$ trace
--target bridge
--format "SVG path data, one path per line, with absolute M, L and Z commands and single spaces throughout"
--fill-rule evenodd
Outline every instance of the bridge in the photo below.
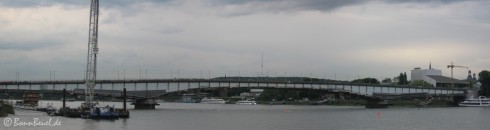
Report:
M 271 89 L 300 89 L 323 90 L 334 92 L 342 92 L 359 95 L 371 97 L 378 95 L 381 93 L 392 94 L 400 94 L 425 93 L 433 95 L 448 96 L 459 96 L 464 95 L 466 89 L 446 88 L 424 88 L 411 86 L 393 85 L 363 84 L 345 82 L 329 81 L 259 81 L 261 80 L 253 81 L 229 80 L 223 79 L 219 80 L 215 79 L 140 79 L 138 80 L 96 80 L 96 89 L 99 91 L 103 90 L 120 91 L 124 88 L 128 89 L 128 91 L 135 91 L 162 90 L 161 92 L 171 93 L 172 92 L 186 91 L 192 89 L 221 88 L 248 88 Z M 73 90 L 85 89 L 85 81 L 81 80 L 64 80 L 62 81 L 44 81 L 0 82 L 0 90 L 7 91 L 37 90 L 44 91 L 61 91 L 62 89 Z

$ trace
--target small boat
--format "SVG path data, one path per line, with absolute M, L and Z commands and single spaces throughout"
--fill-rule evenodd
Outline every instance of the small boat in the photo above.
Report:
M 225 104 L 225 101 L 223 99 L 209 98 L 203 98 L 200 103 L 209 104 Z
M 181 100 L 182 103 L 195 103 L 198 102 L 190 97 L 182 97 Z
M 484 96 L 479 96 L 479 98 L 475 98 L 473 97 L 469 99 L 467 99 L 462 102 L 458 104 L 459 106 L 470 107 L 489 107 L 490 105 L 490 100 L 488 99 Z
M 236 104 L 247 105 L 256 105 L 257 104 L 256 101 L 250 100 L 239 100 L 241 101 L 237 101 Z
M 92 111 L 86 115 L 82 115 L 82 117 L 93 119 L 117 119 L 119 118 L 119 114 L 115 109 L 114 107 L 107 106 L 103 107 L 95 106 L 92 109 Z

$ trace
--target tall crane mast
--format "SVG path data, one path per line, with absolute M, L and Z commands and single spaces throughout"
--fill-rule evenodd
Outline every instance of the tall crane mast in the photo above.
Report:
M 459 68 L 463 68 L 470 69 L 466 66 L 462 66 L 454 65 L 452 61 L 450 65 L 447 65 L 447 68 L 451 68 L 451 78 L 454 79 L 453 74 L 453 70 L 455 67 Z M 452 87 L 454 87 L 454 83 L 452 83 Z
M 87 66 L 86 70 L 85 85 L 86 85 L 85 92 L 85 107 L 88 108 L 92 109 L 93 103 L 93 98 L 94 90 L 96 83 L 96 73 L 97 57 L 98 51 L 99 51 L 97 42 L 98 36 L 98 27 L 99 5 L 99 0 L 91 0 L 90 15 L 89 27 L 88 48 Z

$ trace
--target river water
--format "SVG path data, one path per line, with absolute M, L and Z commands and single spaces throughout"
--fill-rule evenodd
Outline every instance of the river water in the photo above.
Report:
M 430 129 L 441 130 L 483 130 L 490 129 L 490 108 L 478 107 L 411 108 L 403 107 L 395 107 L 384 109 L 368 109 L 357 106 L 327 106 L 323 105 L 313 106 L 283 105 L 251 105 L 217 104 L 177 103 L 161 103 L 156 110 L 138 110 L 130 109 L 131 117 L 127 119 L 109 120 L 96 120 L 75 118 L 55 117 L 49 116 L 44 113 L 33 111 L 16 109 L 16 114 L 1 118 L 0 130 L 8 129 L 17 130 L 33 129 L 46 130 L 145 130 L 251 130 L 302 130 L 347 129 L 351 130 L 366 129 L 389 129 L 409 129 L 426 130 Z M 13 124 L 6 126 L 5 120 L 14 121 L 18 119 L 17 123 L 22 122 L 33 122 L 36 117 L 38 121 L 46 122 L 51 120 L 50 125 L 57 121 L 59 124 L 55 126 L 14 126 Z M 121 102 L 101 102 L 101 104 L 114 105 L 117 107 L 123 106 Z M 42 104 L 52 103 L 56 106 L 61 106 L 60 101 L 43 101 Z M 68 105 L 73 107 L 78 106 L 80 102 L 69 102 Z

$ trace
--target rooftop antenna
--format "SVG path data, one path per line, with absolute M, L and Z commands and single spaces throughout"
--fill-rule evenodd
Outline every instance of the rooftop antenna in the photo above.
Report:
M 429 70 L 432 69 L 431 66 L 431 61 L 429 65 Z

